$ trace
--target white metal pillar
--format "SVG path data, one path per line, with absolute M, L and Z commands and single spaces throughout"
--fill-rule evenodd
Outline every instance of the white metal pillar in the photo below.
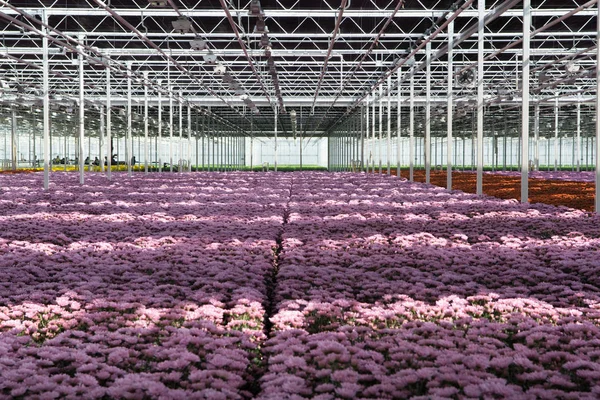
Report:
M 47 31 L 46 27 L 42 25 L 41 29 L 44 34 L 42 37 L 43 57 L 43 135 L 44 157 L 44 173 L 43 184 L 44 190 L 49 190 L 49 185 L 50 161 L 51 156 L 50 147 L 51 146 L 50 139 L 50 115 L 49 92 L 49 67 L 48 44 Z M 42 16 L 44 23 L 47 23 L 47 17 L 45 11 L 42 9 Z
M 144 78 L 145 82 L 144 91 L 144 169 L 145 173 L 148 173 L 148 143 L 149 121 L 148 122 L 149 115 L 148 89 L 147 80 L 148 82 L 148 75 L 149 75 L 148 71 L 144 71 Z
M 106 143 L 105 130 L 105 121 L 104 106 L 101 105 L 99 109 L 100 119 L 100 125 L 98 135 L 99 153 L 98 151 L 99 157 L 98 155 L 100 169 L 101 173 L 105 171 L 105 167 L 103 159 L 104 155 L 103 151 L 103 147 Z
M 363 162 L 365 167 L 365 171 L 369 174 L 370 166 L 370 157 L 371 153 L 370 138 L 370 112 L 369 101 L 370 97 L 367 95 L 365 102 L 365 157 Z
M 129 149 L 133 150 L 132 120 L 132 91 L 131 87 L 132 83 L 132 64 L 128 62 L 127 67 L 127 87 L 128 91 L 127 98 L 127 128 L 125 142 L 125 155 L 127 166 L 128 176 L 132 177 L 132 167 L 131 158 L 133 153 Z
M 424 151 L 425 170 L 426 178 L 425 180 L 428 185 L 430 183 L 431 161 L 431 41 L 426 42 L 426 95 L 425 118 L 425 128 Z
M 534 109 L 534 168 L 539 171 L 539 141 L 540 119 L 540 107 L 539 102 L 536 102 Z
M 387 174 L 391 176 L 391 87 L 392 89 L 391 74 L 387 80 L 388 91 L 387 98 Z
M 84 185 L 84 145 L 85 123 L 85 114 L 84 81 L 84 58 L 82 53 L 83 47 L 81 46 L 77 46 L 81 53 L 78 53 L 79 75 L 79 180 L 80 184 Z
M 107 94 L 106 109 L 106 133 L 107 141 L 106 145 L 107 147 L 106 151 L 107 177 L 110 181 L 112 177 L 112 143 L 111 120 L 111 76 L 110 67 L 106 67 L 106 90 Z
M 11 163 L 13 171 L 17 169 L 17 161 L 18 157 L 17 152 L 17 119 L 16 110 L 13 106 L 11 109 Z
M 200 132 L 202 131 L 203 132 L 204 117 L 200 115 L 200 110 L 197 111 L 195 123 L 196 129 L 195 139 L 196 143 L 195 142 L 196 148 L 195 158 L 196 172 L 200 171 L 199 170 L 200 163 L 200 159 L 199 152 L 200 154 L 199 144 Z M 200 124 L 199 122 L 199 118 L 201 122 Z
M 484 145 L 483 141 L 484 125 L 484 86 L 483 82 L 484 72 L 484 31 L 485 25 L 484 21 L 485 15 L 485 0 L 478 0 L 478 58 L 477 81 L 478 83 L 477 98 L 477 174 L 476 195 L 483 195 L 483 181 Z
M 522 139 L 521 152 L 521 203 L 527 203 L 528 199 L 529 147 L 529 90 L 530 68 L 530 50 L 531 4 L 530 0 L 523 0 L 523 30 L 522 85 Z
M 554 129 L 555 133 L 554 138 L 554 171 L 556 172 L 558 169 L 558 153 L 559 131 L 559 107 L 558 105 L 559 101 L 558 97 L 555 98 L 554 113 Z
M 377 150 L 377 146 L 376 123 L 376 98 L 375 94 L 373 94 L 372 99 L 372 152 L 371 156 L 372 160 L 372 164 L 371 169 L 372 169 L 372 173 L 375 173 L 376 156 Z
M 159 142 L 157 153 L 158 169 L 159 173 L 162 173 L 163 169 L 162 159 L 161 154 L 162 156 L 162 88 L 159 88 L 158 93 L 158 144 Z M 159 78 L 158 83 L 160 87 L 162 82 Z
M 68 146 L 67 133 L 65 132 L 63 136 L 64 142 L 64 151 L 65 155 L 64 160 L 65 160 L 64 165 L 64 171 L 67 172 L 67 165 L 69 160 L 68 155 Z
M 362 173 L 364 169 L 365 149 L 365 117 L 364 113 L 365 109 L 364 105 L 361 109 L 360 118 L 360 127 L 359 125 L 360 133 L 360 153 L 359 158 L 360 162 L 358 171 Z
M 576 168 L 577 172 L 580 172 L 581 164 L 582 151 L 581 144 L 581 104 L 579 98 L 576 107 Z
M 169 139 L 169 172 L 173 173 L 173 115 L 174 111 L 173 92 L 173 88 L 171 87 L 169 81 Z
M 411 73 L 410 82 L 409 105 L 409 179 L 411 182 L 414 181 L 414 154 L 415 150 L 414 148 L 415 144 L 414 137 L 414 74 Z
M 253 171 L 253 161 L 254 143 L 254 139 L 253 134 L 250 138 L 250 171 Z
M 448 26 L 448 55 L 447 70 L 448 74 L 447 79 L 448 83 L 447 110 L 447 155 L 446 153 L 447 161 L 447 190 L 452 190 L 452 174 L 453 164 L 452 160 L 453 152 L 452 146 L 453 138 L 453 86 L 454 76 L 453 78 L 454 70 L 453 66 L 454 46 L 454 21 L 451 21 Z
M 595 150 L 596 154 L 595 165 L 595 213 L 600 214 L 600 96 L 600 68 L 596 68 L 596 121 Z M 597 65 L 600 61 L 600 3 L 597 6 L 597 33 L 596 40 L 597 44 L 596 61 Z
M 183 92 L 180 90 L 178 99 L 179 111 L 179 139 L 178 172 L 181 173 L 183 172 Z
M 187 126 L 188 138 L 188 150 L 187 154 L 188 158 L 188 172 L 192 172 L 192 125 L 191 110 L 191 106 L 188 102 L 187 109 L 187 122 L 188 128 Z
M 402 68 L 397 69 L 397 173 L 397 177 L 401 177 L 401 99 L 401 78 Z
M 378 153 L 379 173 L 382 174 L 382 165 L 383 143 L 383 85 L 380 85 L 379 88 L 379 138 Z
M 277 172 L 277 156 L 278 144 L 277 140 L 278 136 L 278 107 L 276 104 L 275 108 L 274 119 L 274 171 Z

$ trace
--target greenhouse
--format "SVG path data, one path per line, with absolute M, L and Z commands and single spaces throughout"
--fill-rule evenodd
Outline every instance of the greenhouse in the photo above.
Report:
M 0 0 L 1 47 L 0 96 L 0 399 L 59 398 L 126 399 L 600 399 L 600 68 L 600 6 L 597 0 L 435 0 L 309 0 Z

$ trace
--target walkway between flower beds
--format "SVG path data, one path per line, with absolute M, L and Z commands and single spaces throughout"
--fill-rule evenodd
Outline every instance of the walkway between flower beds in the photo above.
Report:
M 0 176 L 0 397 L 65 396 L 93 398 L 200 398 L 230 399 L 462 397 L 543 398 L 596 398 L 600 396 L 600 218 L 583 212 L 476 196 L 378 175 L 307 173 L 268 173 L 116 175 L 112 183 L 95 174 L 80 188 L 74 175 L 54 174 L 49 194 L 38 190 L 41 176 Z

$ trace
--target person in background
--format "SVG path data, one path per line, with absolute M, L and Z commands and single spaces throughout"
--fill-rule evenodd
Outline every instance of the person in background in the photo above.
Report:
M 134 156 L 136 155 L 132 156 L 131 161 L 131 165 L 134 166 L 135 166 L 136 162 L 136 157 Z

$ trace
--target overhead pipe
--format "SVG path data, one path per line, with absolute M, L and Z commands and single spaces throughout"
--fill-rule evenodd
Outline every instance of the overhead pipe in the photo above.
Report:
M 135 27 L 107 5 L 101 0 L 94 0 L 99 6 L 103 8 L 123 25 L 130 29 L 142 40 L 157 51 L 164 57 L 172 62 L 175 67 L 190 77 L 195 82 L 205 89 L 209 93 L 217 98 L 233 110 L 237 112 L 237 109 L 211 89 L 205 86 L 184 67 L 172 57 L 163 51 L 160 47 L 150 40 Z M 243 115 L 238 110 L 238 114 L 243 117 Z
M 178 15 L 180 17 L 188 18 L 188 16 L 184 15 L 179 9 L 173 0 L 167 0 L 168 3 L 172 8 Z M 198 37 L 199 35 L 195 28 L 193 24 L 190 23 L 190 29 L 191 31 L 194 35 L 194 37 Z M 227 91 L 227 88 L 224 84 L 224 86 Z M 216 79 L 214 80 L 218 82 Z
M 453 14 L 448 17 L 447 13 L 444 17 L 445 21 L 433 32 L 430 35 L 427 39 L 421 40 L 419 44 L 406 56 L 380 77 L 378 81 L 371 87 L 371 91 L 366 93 L 357 99 L 337 121 L 332 126 L 338 123 L 338 121 L 344 118 L 352 112 L 366 97 L 370 93 L 371 93 L 390 75 L 405 64 L 410 59 L 416 55 L 420 50 L 426 46 L 426 43 L 432 40 L 447 27 L 450 22 L 454 20 L 474 2 L 474 0 L 466 0 L 463 4 L 456 9 Z M 408 74 L 402 82 L 414 75 Z M 434 57 L 439 57 L 442 55 L 438 52 Z M 455 40 L 455 45 L 459 44 L 458 39 Z M 512 1 L 516 2 L 519 0 L 514 0 Z M 457 3 L 463 2 L 462 0 Z M 465 37 L 461 40 L 464 41 Z
M 311 107 L 311 114 L 315 113 L 314 112 L 315 104 L 321 87 L 323 79 L 327 70 L 328 62 L 332 52 L 341 23 L 343 14 L 348 0 L 342 0 L 338 14 L 336 22 L 329 45 L 327 53 L 322 67 L 321 72 Z
M 372 87 L 373 90 L 384 82 L 387 76 L 393 73 L 421 50 L 428 42 L 432 40 L 467 8 L 472 4 L 474 0 L 468 0 L 454 12 L 454 14 L 448 17 L 443 17 L 447 20 L 435 30 L 428 38 L 421 41 L 412 52 L 384 74 Z M 488 24 L 497 18 L 520 0 L 510 0 L 497 7 L 493 12 L 487 15 L 484 20 L 484 25 Z M 473 24 L 470 28 L 453 41 L 455 47 L 477 32 L 478 24 Z M 353 111 L 364 99 L 366 95 L 363 95 L 350 106 L 344 115 L 337 120 L 333 125 Z M 402 83 L 418 72 L 425 68 L 427 61 L 425 61 L 404 76 Z M 429 61 L 430 63 L 447 53 L 448 49 L 448 45 L 444 45 Z M 459 73 L 465 70 L 475 67 L 475 63 L 473 65 L 463 68 Z
M 273 111 L 277 112 L 278 108 L 272 104 L 272 102 L 267 90 L 264 85 L 262 79 L 258 73 L 247 50 L 244 42 L 240 35 L 234 20 L 227 6 L 224 1 L 225 0 L 220 0 L 223 10 L 224 10 L 232 28 L 233 29 L 239 44 L 243 51 L 254 75 L 262 90 Z M 285 107 L 283 104 L 283 100 L 280 93 L 278 89 L 278 82 L 276 85 L 276 91 L 278 94 L 279 105 L 285 114 Z M 280 122 L 282 125 L 282 130 L 286 133 L 285 129 L 282 122 Z
M 42 37 L 45 37 L 54 43 L 75 53 L 80 53 L 85 57 L 91 60 L 95 63 L 123 74 L 125 76 L 135 76 L 136 80 L 144 82 L 144 85 L 150 85 L 154 90 L 165 92 L 164 88 L 150 80 L 145 79 L 135 72 L 107 57 L 100 54 L 98 50 L 52 27 L 46 23 L 35 18 L 26 12 L 17 8 L 4 0 L 0 0 L 1 4 L 24 16 L 29 20 L 34 21 L 46 29 L 66 38 L 70 42 L 76 43 L 75 45 L 65 42 L 39 30 L 0 11 L 0 17 L 4 18 L 15 24 L 31 31 Z M 138 36 L 178 66 L 179 69 L 186 73 L 195 81 L 198 81 L 186 68 L 181 69 L 179 64 L 173 59 L 167 55 L 151 41 L 147 40 L 140 32 L 112 10 L 105 5 L 101 5 L 116 18 L 126 25 Z M 245 118 L 245 116 L 237 111 L 234 107 L 213 91 L 200 84 L 204 88 L 240 115 Z M 98 58 L 82 51 L 78 48 L 79 46 L 91 52 L 98 54 L 102 58 Z M 108 58 L 110 62 L 105 62 L 103 58 Z M 92 84 L 87 86 L 94 87 Z M 212 112 L 208 111 L 213 116 Z M 75 78 L 68 78 L 74 80 Z
M 248 62 L 250 67 L 260 86 L 265 96 L 271 105 L 271 99 L 259 75 L 249 54 L 245 44 L 239 33 L 239 32 L 227 5 L 224 0 L 220 0 L 221 5 L 232 28 L 239 44 Z
M 343 93 L 343 91 L 346 86 L 356 73 L 356 71 L 360 69 L 364 61 L 367 57 L 373 50 L 377 44 L 387 28 L 399 10 L 400 8 L 404 6 L 405 0 L 400 0 L 397 4 L 391 15 L 390 15 L 373 41 L 371 41 L 371 44 L 367 50 L 362 56 L 357 64 L 351 69 L 349 73 L 343 81 L 339 90 L 332 103 L 319 121 L 315 127 L 316 130 L 321 124 L 328 113 L 334 106 Z M 312 135 L 309 139 L 309 143 L 312 138 Z
M 574 9 L 569 12 L 564 14 L 558 18 L 553 20 L 545 25 L 531 32 L 531 38 L 540 33 L 574 15 L 585 9 L 590 7 L 598 2 L 598 0 L 592 0 Z M 484 58 L 485 62 L 495 57 L 503 52 L 512 48 L 522 43 L 524 38 L 521 38 L 500 49 Z
M 493 11 L 485 16 L 483 24 L 485 26 L 496 19 L 509 9 L 522 0 L 510 0 L 502 4 Z M 473 35 L 478 31 L 479 25 L 478 23 L 473 25 L 454 40 L 454 46 L 457 46 Z M 448 53 L 448 45 L 443 45 L 438 51 L 430 60 L 429 63 L 438 59 Z M 426 66 L 426 62 L 424 62 L 412 70 L 408 75 L 421 71 Z M 461 73 L 475 67 L 478 63 L 474 63 L 456 72 Z M 447 26 L 450 22 L 449 19 L 445 25 Z M 409 77 L 405 77 L 403 81 L 407 80 Z
M 532 38 L 536 35 L 547 30 L 549 28 L 569 17 L 580 12 L 585 9 L 598 2 L 598 0 L 593 0 L 569 12 L 564 14 L 558 19 L 554 20 L 532 32 L 529 38 Z M 593 45 L 585 49 L 552 61 L 548 63 L 530 70 L 531 73 L 542 70 L 550 66 L 572 58 L 574 58 L 587 52 L 596 49 L 597 45 Z M 523 38 L 522 38 L 484 58 L 484 60 L 488 61 L 492 58 L 505 51 L 510 49 L 523 42 Z M 469 65 L 456 72 L 453 76 L 455 76 L 471 68 L 475 68 L 476 62 Z M 499 95 L 498 97 L 485 102 L 486 105 L 497 103 L 501 98 Z M 446 82 L 446 79 L 442 79 L 434 84 L 440 85 Z M 496 82 L 497 85 L 508 81 L 504 80 L 505 81 Z M 534 92 L 540 90 L 533 89 Z M 550 87 L 548 84 L 544 87 Z

